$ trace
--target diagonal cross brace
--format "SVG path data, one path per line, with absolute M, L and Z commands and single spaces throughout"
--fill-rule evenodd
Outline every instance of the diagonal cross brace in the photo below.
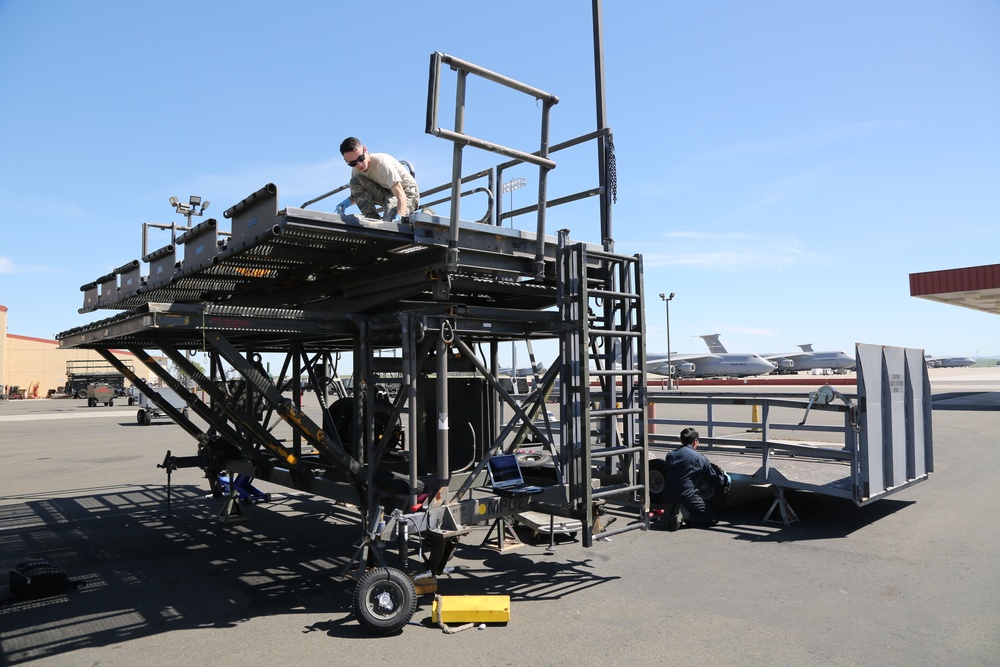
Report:
M 282 396 L 273 383 L 255 366 L 241 355 L 239 351 L 222 335 L 218 333 L 206 336 L 206 341 L 271 403 L 282 418 L 294 427 L 298 428 L 302 435 L 326 457 L 347 472 L 355 482 L 361 485 L 367 485 L 369 481 L 365 468 L 344 449 L 335 433 L 332 437 L 303 412 L 295 406 L 292 401 Z M 294 461 L 294 455 L 281 448 L 286 458 L 291 457 Z

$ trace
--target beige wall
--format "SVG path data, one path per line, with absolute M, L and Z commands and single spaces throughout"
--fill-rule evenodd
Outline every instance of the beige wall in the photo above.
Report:
M 66 382 L 66 365 L 68 361 L 96 360 L 105 361 L 96 351 L 84 349 L 59 349 L 57 341 L 7 333 L 8 309 L 0 304 L 0 384 L 8 388 L 14 385 L 27 392 L 29 397 L 46 398 L 50 389 L 60 391 Z M 139 377 L 148 381 L 151 374 L 148 368 L 136 359 L 130 352 L 115 350 L 115 356 L 124 361 L 128 359 Z M 153 356 L 162 366 L 167 358 L 160 356 Z M 126 388 L 129 383 L 126 379 Z
M 7 335 L 7 312 L 8 310 L 6 306 L 0 305 L 0 391 L 4 390 L 6 382 L 7 354 L 7 347 L 6 343 Z
M 15 385 L 28 391 L 30 397 L 37 381 L 37 398 L 46 398 L 50 389 L 61 389 L 66 383 L 66 365 L 67 361 L 88 360 L 104 360 L 96 351 L 83 349 L 59 349 L 57 341 L 7 334 L 5 337 L 8 356 L 8 362 L 3 383 L 9 386 Z M 115 350 L 115 356 L 123 360 L 131 360 L 137 375 L 145 380 L 149 379 L 150 371 L 129 352 Z M 130 383 L 126 379 L 126 387 Z

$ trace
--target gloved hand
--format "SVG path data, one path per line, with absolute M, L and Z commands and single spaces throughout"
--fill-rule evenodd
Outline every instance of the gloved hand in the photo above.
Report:
M 727 473 L 723 473 L 725 481 L 724 486 L 728 487 L 732 485 L 732 480 L 729 474 Z
M 351 206 L 351 199 L 347 198 L 337 205 L 335 212 L 340 215 L 344 214 L 347 207 Z

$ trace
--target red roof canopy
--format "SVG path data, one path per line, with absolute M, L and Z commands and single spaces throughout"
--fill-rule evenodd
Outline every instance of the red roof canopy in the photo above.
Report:
M 927 272 L 910 274 L 910 292 L 912 296 L 1000 315 L 1000 264 L 989 265 Z

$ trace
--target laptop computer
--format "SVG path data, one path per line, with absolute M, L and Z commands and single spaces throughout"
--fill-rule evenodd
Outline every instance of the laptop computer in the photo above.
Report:
M 544 489 L 538 486 L 525 485 L 518 461 L 515 454 L 504 454 L 491 457 L 486 464 L 492 488 L 496 493 L 512 495 L 521 495 L 541 493 Z

